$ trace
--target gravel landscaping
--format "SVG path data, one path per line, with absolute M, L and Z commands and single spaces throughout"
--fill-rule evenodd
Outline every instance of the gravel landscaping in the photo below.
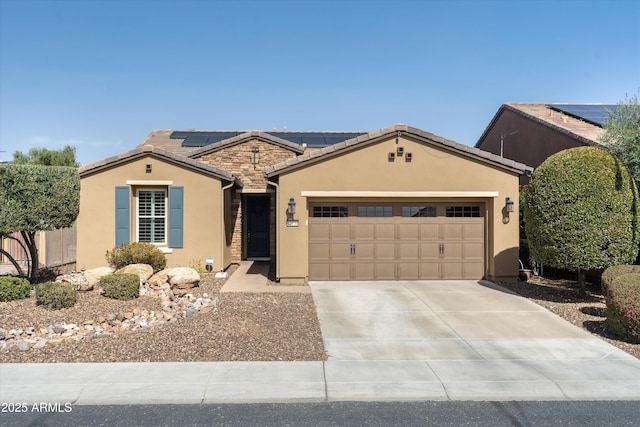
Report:
M 0 351 L 0 362 L 7 363 L 95 362 L 226 361 L 288 361 L 325 360 L 326 356 L 314 304 L 310 294 L 287 293 L 219 293 L 224 281 L 210 277 L 203 278 L 199 286 L 191 290 L 194 300 L 206 294 L 211 303 L 195 313 L 162 325 L 137 329 L 133 331 L 115 328 L 115 333 L 98 335 L 94 330 L 99 324 L 113 314 L 122 319 L 126 313 L 157 312 L 162 310 L 159 299 L 144 295 L 132 301 L 120 301 L 105 297 L 96 292 L 79 292 L 77 302 L 72 308 L 50 311 L 36 305 L 33 296 L 25 300 L 0 303 L 0 329 L 7 334 L 13 329 L 25 331 L 32 326 L 35 334 L 51 325 L 74 324 L 79 325 L 80 331 L 70 338 L 25 351 L 14 348 Z
M 79 292 L 77 302 L 73 308 L 51 311 L 35 305 L 34 296 L 25 300 L 0 303 L 0 336 L 14 330 L 22 331 L 22 337 L 31 337 L 32 344 L 27 351 L 10 344 L 0 351 L 0 363 L 101 362 L 220 361 L 285 361 L 326 360 L 320 328 L 311 294 L 285 293 L 219 293 L 224 281 L 210 276 L 203 279 L 200 286 L 192 289 L 192 301 L 199 300 L 210 301 L 189 314 L 175 315 L 171 321 L 151 327 L 139 327 L 134 330 L 109 327 L 107 319 L 124 320 L 132 315 L 163 311 L 159 299 L 146 295 L 131 301 L 120 301 L 104 297 L 97 292 Z M 615 339 L 605 328 L 605 305 L 599 284 L 588 284 L 588 298 L 578 298 L 577 284 L 571 279 L 558 276 L 549 278 L 533 277 L 527 282 L 501 285 L 533 301 L 572 323 L 640 359 L 640 344 L 631 344 Z M 54 339 L 38 347 L 33 338 L 44 333 L 52 325 L 64 325 L 77 324 L 77 332 L 63 340 Z M 100 332 L 106 328 L 110 333 Z

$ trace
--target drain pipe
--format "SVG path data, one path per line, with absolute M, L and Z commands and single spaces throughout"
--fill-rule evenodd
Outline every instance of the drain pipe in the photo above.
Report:
M 279 236 L 280 232 L 280 227 L 281 229 L 280 222 L 278 216 L 279 202 L 280 196 L 279 185 L 278 183 L 267 180 L 267 184 L 275 187 L 276 193 L 276 207 L 275 212 L 276 218 L 276 234 L 275 238 L 276 246 L 276 282 L 280 281 L 279 271 L 280 273 L 280 240 Z
M 221 251 L 220 253 L 223 259 L 220 262 L 221 267 L 220 271 L 223 271 L 224 267 L 224 259 L 226 239 L 226 227 L 225 218 L 226 220 L 225 211 L 225 191 L 231 188 L 235 185 L 235 177 L 233 177 L 230 184 L 221 188 L 221 203 L 220 207 L 221 211 L 221 237 L 220 242 L 221 241 L 220 247 Z M 228 207 L 231 209 L 231 206 Z

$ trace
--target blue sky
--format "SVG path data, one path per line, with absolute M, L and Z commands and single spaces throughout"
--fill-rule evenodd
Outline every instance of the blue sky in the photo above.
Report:
M 617 103 L 640 89 L 640 4 L 637 0 L 529 1 L 159 1 L 0 0 L 0 151 L 0 160 L 10 160 L 14 151 L 40 147 L 58 149 L 68 144 L 76 147 L 79 163 L 86 164 L 135 148 L 153 129 L 265 130 L 287 126 L 287 130 L 374 130 L 402 122 L 470 146 L 474 144 L 503 102 L 590 102 Z

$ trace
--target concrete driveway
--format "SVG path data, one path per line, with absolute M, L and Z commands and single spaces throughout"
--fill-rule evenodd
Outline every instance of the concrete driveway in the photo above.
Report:
M 572 325 L 543 308 L 490 282 L 482 281 L 391 281 L 387 282 L 314 282 L 310 283 L 329 360 L 325 365 L 328 394 L 337 400 L 342 395 L 383 398 L 387 392 L 391 398 L 400 394 L 407 398 L 489 399 L 640 399 L 640 360 Z

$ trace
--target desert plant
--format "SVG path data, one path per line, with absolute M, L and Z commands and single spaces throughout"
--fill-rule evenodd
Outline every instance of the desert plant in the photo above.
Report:
M 604 293 L 606 298 L 607 316 L 606 325 L 614 334 L 625 340 L 636 343 L 640 343 L 640 266 L 618 266 L 606 270 L 603 274 L 602 283 Z
M 135 242 L 122 245 L 106 252 L 106 258 L 108 263 L 117 270 L 127 265 L 140 263 L 150 265 L 153 269 L 154 273 L 166 268 L 166 257 L 155 245 L 148 243 Z
M 76 290 L 73 284 L 69 283 L 53 282 L 45 282 L 35 286 L 35 296 L 37 305 L 41 305 L 50 310 L 54 310 L 72 307 L 76 302 Z
M 24 278 L 20 278 L 9 276 L 0 277 L 0 301 L 4 302 L 28 298 L 26 297 L 30 296 L 31 286 L 28 280 Z
M 204 276 L 206 274 L 206 270 L 201 259 L 194 259 L 189 262 L 189 267 L 197 271 L 200 276 Z
M 123 273 L 111 274 L 103 276 L 100 280 L 100 284 L 104 291 L 104 295 L 110 298 L 121 300 L 130 300 L 139 297 L 140 280 L 139 276 L 135 274 Z

